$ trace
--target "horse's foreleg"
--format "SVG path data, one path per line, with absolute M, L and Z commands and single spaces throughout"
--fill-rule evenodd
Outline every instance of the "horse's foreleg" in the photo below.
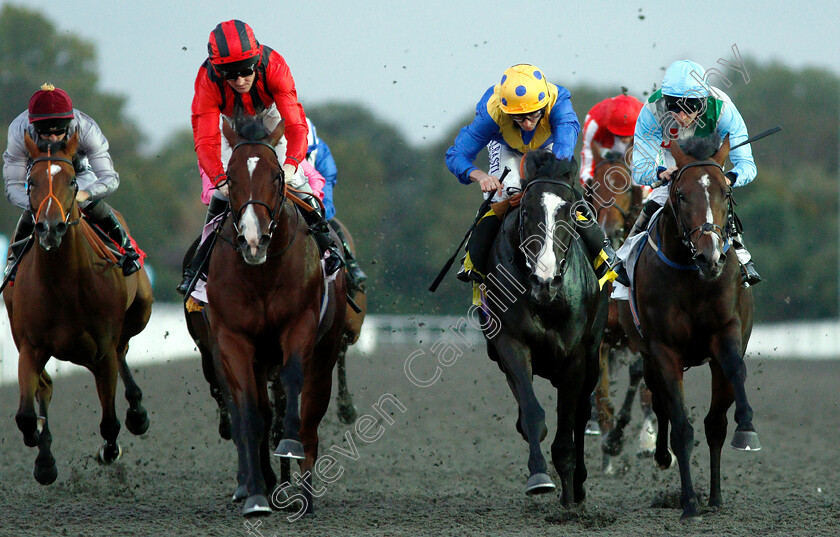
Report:
M 612 350 L 609 345 L 602 343 L 599 350 L 599 377 L 594 392 L 598 423 L 601 434 L 606 434 L 612 430 L 614 426 L 614 408 L 610 396 L 610 357 Z
M 280 373 L 280 380 L 285 396 L 285 404 L 282 427 L 283 435 L 275 452 L 276 456 L 298 459 L 304 459 L 303 445 L 300 441 L 300 412 L 299 401 L 303 383 L 303 358 L 298 352 L 289 352 L 287 357 Z
M 39 453 L 36 459 L 34 475 L 39 484 L 46 485 L 53 483 L 57 477 L 57 470 L 54 457 L 51 452 L 51 444 L 52 440 L 51 433 L 49 429 L 48 410 L 52 395 L 53 388 L 52 379 L 44 370 L 40 376 L 37 397 L 39 404 L 39 426 L 41 430 L 38 447 L 39 447 Z
M 551 492 L 556 488 L 547 473 L 547 465 L 540 448 L 540 443 L 547 435 L 547 428 L 545 422 L 545 413 L 536 398 L 532 383 L 531 350 L 524 345 L 501 332 L 490 345 L 495 345 L 497 353 L 501 360 L 499 365 L 505 373 L 509 385 L 517 401 L 519 409 L 517 424 L 517 428 L 529 445 L 529 456 L 528 460 L 529 476 L 526 486 L 526 494 L 541 494 Z
M 724 374 L 733 387 L 735 403 L 735 420 L 737 424 L 731 445 L 735 449 L 747 451 L 754 451 L 762 448 L 752 422 L 754 412 L 748 402 L 745 386 L 747 373 L 741 350 L 740 324 L 730 327 L 727 335 L 712 337 L 712 355 L 717 359 Z
M 219 330 L 217 338 L 219 358 L 218 363 L 222 370 L 218 378 L 224 378 L 228 393 L 228 407 L 231 413 L 233 430 L 232 435 L 237 448 L 239 468 L 237 475 L 239 485 L 234 495 L 234 499 L 246 499 L 241 512 L 245 516 L 265 514 L 270 512 L 260 454 L 260 449 L 265 431 L 265 421 L 260 409 L 257 382 L 254 363 L 255 349 L 251 341 L 233 334 L 228 330 Z
M 656 369 L 659 380 L 654 391 L 654 405 L 658 403 L 666 408 L 671 427 L 670 442 L 679 467 L 681 482 L 681 505 L 683 509 L 682 519 L 699 518 L 699 507 L 690 472 L 690 458 L 694 440 L 694 432 L 686 413 L 684 401 L 682 361 L 676 352 L 660 344 L 651 344 L 653 355 L 652 360 Z M 660 457 L 664 459 L 664 455 L 660 450 L 661 442 L 658 438 L 656 457 L 661 466 Z M 656 411 L 660 426 L 663 422 L 659 411 Z M 660 430 L 659 435 L 662 436 L 664 432 Z
M 269 445 L 273 414 L 267 387 L 266 371 L 266 367 L 258 363 L 255 368 L 257 393 L 259 410 L 263 420 L 263 429 L 266 433 L 262 435 L 262 439 L 260 443 L 260 462 L 265 484 L 269 497 L 277 484 L 277 478 L 271 466 L 271 454 Z
M 722 505 L 720 485 L 720 472 L 721 450 L 725 441 L 728 421 L 726 414 L 734 399 L 733 387 L 726 378 L 719 365 L 714 362 L 710 362 L 712 377 L 712 397 L 709 411 L 704 421 L 704 426 L 710 453 L 710 486 L 709 505 L 714 507 Z
M 602 445 L 602 449 L 606 455 L 616 456 L 621 453 L 623 446 L 623 436 L 624 430 L 630 421 L 632 413 L 632 407 L 638 386 L 643 376 L 642 358 L 638 356 L 636 361 L 630 365 L 629 372 L 629 381 L 627 390 L 616 420 L 615 427 L 610 431 Z
M 129 404 L 129 407 L 126 412 L 126 427 L 132 434 L 137 435 L 143 434 L 148 430 L 150 423 L 146 409 L 142 405 L 142 392 L 134 379 L 130 369 L 126 361 L 126 355 L 129 347 L 127 339 L 117 350 L 119 373 L 125 388 L 125 397 Z
M 20 347 L 18 362 L 18 375 L 20 395 L 19 406 L 15 419 L 18 427 L 23 434 L 24 444 L 29 447 L 33 447 L 39 444 L 40 436 L 38 429 L 38 416 L 35 410 L 35 395 L 38 390 L 43 370 L 49 357 L 43 350 L 33 348 L 23 343 Z
M 98 460 L 106 465 L 121 457 L 122 451 L 117 441 L 118 435 L 121 427 L 115 411 L 115 397 L 118 372 L 118 360 L 115 348 L 111 348 L 93 370 L 99 399 L 103 414 L 100 424 L 100 434 L 105 441 L 98 453 Z
M 209 333 L 206 308 L 199 312 L 192 312 L 186 313 L 186 322 L 201 357 L 201 364 L 204 377 L 210 387 L 210 392 L 218 407 L 219 424 L 218 428 L 220 437 L 226 440 L 231 440 L 231 420 L 230 413 L 226 405 L 225 394 L 222 387 L 217 371 L 212 351 L 208 346 L 212 339 Z
M 338 381 L 337 396 L 337 400 L 338 406 L 337 413 L 339 420 L 344 424 L 351 424 L 355 422 L 358 416 L 358 413 L 347 386 L 346 369 L 345 365 L 346 357 L 346 347 L 344 347 L 339 354 L 337 360 L 337 377 Z

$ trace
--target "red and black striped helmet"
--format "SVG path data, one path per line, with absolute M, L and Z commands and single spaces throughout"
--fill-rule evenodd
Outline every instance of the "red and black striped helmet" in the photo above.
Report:
M 262 52 L 262 47 L 256 39 L 250 26 L 242 21 L 234 19 L 218 24 L 210 35 L 208 45 L 208 53 L 210 61 L 215 67 L 222 67 L 226 70 L 251 67 L 257 62 Z

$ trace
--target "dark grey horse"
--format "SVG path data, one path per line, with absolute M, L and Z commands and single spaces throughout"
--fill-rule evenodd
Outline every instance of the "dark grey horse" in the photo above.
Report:
M 520 205 L 508 211 L 490 254 L 483 319 L 489 355 L 505 374 L 519 406 L 517 429 L 529 445 L 527 495 L 551 492 L 556 488 L 547 473 L 547 465 L 539 445 L 546 436 L 545 413 L 536 398 L 532 384 L 534 374 L 548 379 L 557 390 L 558 427 L 551 449 L 553 463 L 561 481 L 563 506 L 582 502 L 585 496 L 583 484 L 587 476 L 584 460 L 585 427 L 590 415 L 590 397 L 599 375 L 598 354 L 607 315 L 607 294 L 601 290 L 578 231 L 582 225 L 597 225 L 593 219 L 582 221 L 577 218 L 581 197 L 571 186 L 577 171 L 575 161 L 559 161 L 550 151 L 530 152 L 525 156 L 523 190 Z

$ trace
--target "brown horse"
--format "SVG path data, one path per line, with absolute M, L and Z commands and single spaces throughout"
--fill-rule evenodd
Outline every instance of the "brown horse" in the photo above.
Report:
M 227 169 L 231 215 L 223 225 L 219 242 L 209 263 L 206 312 L 215 369 L 231 418 L 231 432 L 239 454 L 238 487 L 234 499 L 244 499 L 243 516 L 269 514 L 268 494 L 273 492 L 278 482 L 270 464 L 269 438 L 272 416 L 267 387 L 268 372 L 277 367 L 285 398 L 283 425 L 285 437 L 277 448 L 281 455 L 299 459 L 308 511 L 312 512 L 311 475 L 318 452 L 317 428 L 329 405 L 333 369 L 340 349 L 346 309 L 346 283 L 340 272 L 332 282 L 324 282 L 318 247 L 299 212 L 288 197 L 280 163 L 274 147 L 283 133 L 282 122 L 269 134 L 259 118 L 237 118 L 236 129 L 225 123 L 222 131 L 233 149 Z
M 606 474 L 615 472 L 610 458 L 619 454 L 622 447 L 623 430 L 629 422 L 636 392 L 642 379 L 642 360 L 637 348 L 633 347 L 618 320 L 618 308 L 616 300 L 610 299 L 609 313 L 603 341 L 599 353 L 600 378 L 594 394 L 593 416 L 586 428 L 588 434 L 604 434 L 602 469 Z M 597 146 L 593 153 L 594 173 L 585 190 L 586 200 L 591 206 L 599 224 L 616 250 L 623 244 L 642 208 L 642 188 L 634 185 L 628 162 L 632 160 L 632 147 L 626 153 L 608 152 L 603 155 Z M 611 371 L 617 367 L 619 354 L 630 357 L 630 374 L 628 387 L 617 419 L 610 395 Z M 649 391 L 642 385 L 640 391 L 640 404 L 645 416 L 645 423 L 642 428 L 642 435 L 646 434 L 652 413 Z M 640 450 L 640 454 L 653 454 L 648 440 Z M 608 292 L 612 292 L 612 283 L 608 282 Z
M 652 395 L 659 428 L 654 458 L 661 468 L 669 468 L 674 460 L 668 449 L 668 427 L 671 426 L 670 443 L 680 468 L 682 519 L 699 518 L 700 512 L 690 473 L 690 455 L 695 436 L 684 406 L 683 373 L 689 368 L 709 362 L 712 376 L 712 396 L 710 408 L 704 422 L 711 462 L 709 507 L 722 505 L 720 486 L 720 458 L 727 427 L 726 413 L 734 399 L 736 428 L 731 447 L 742 450 L 760 450 L 745 389 L 746 369 L 743 358 L 752 328 L 753 302 L 751 289 L 742 287 L 737 256 L 728 251 L 730 240 L 727 224 L 732 202 L 731 188 L 721 170 L 730 150 L 728 136 L 718 150 L 719 138 L 691 140 L 694 147 L 683 152 L 675 140 L 671 142 L 671 152 L 679 169 L 670 185 L 669 197 L 637 262 L 631 300 L 635 295 L 635 305 L 622 300 L 619 313 L 622 326 L 640 347 L 644 360 L 644 377 Z M 638 320 L 638 330 L 633 320 L 635 310 Z
M 149 427 L 149 418 L 141 403 L 142 392 L 133 379 L 125 360 L 130 338 L 141 332 L 149 320 L 153 300 L 150 282 L 144 270 L 125 277 L 87 222 L 81 219 L 81 210 L 76 200 L 77 186 L 72 160 L 78 145 L 78 134 L 63 142 L 54 143 L 42 149 L 27 134 L 25 142 L 33 162 L 29 177 L 29 200 L 35 216 L 38 247 L 21 259 L 15 284 L 4 291 L 4 299 L 9 315 L 13 337 L 19 352 L 20 405 L 15 419 L 27 445 L 39 447 L 34 474 L 39 483 L 50 484 L 57 478 L 57 470 L 50 449 L 52 440 L 47 417 L 53 382 L 43 370 L 51 356 L 83 366 L 93 372 L 103 413 L 100 429 L 104 442 L 98 453 L 101 462 L 110 463 L 122 455 L 117 439 L 120 428 L 114 405 L 117 375 L 122 377 L 129 406 L 126 416 L 126 427 L 135 435 L 143 434 Z M 40 404 L 37 414 L 34 405 L 36 396 Z

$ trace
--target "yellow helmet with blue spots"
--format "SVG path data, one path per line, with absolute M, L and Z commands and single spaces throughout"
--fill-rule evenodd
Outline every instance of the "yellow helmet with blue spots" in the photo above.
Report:
M 500 83 L 496 90 L 499 95 L 502 112 L 509 114 L 528 114 L 544 108 L 549 103 L 549 93 L 547 83 L 543 74 L 536 66 L 528 64 L 519 64 L 508 68 L 504 73 Z

